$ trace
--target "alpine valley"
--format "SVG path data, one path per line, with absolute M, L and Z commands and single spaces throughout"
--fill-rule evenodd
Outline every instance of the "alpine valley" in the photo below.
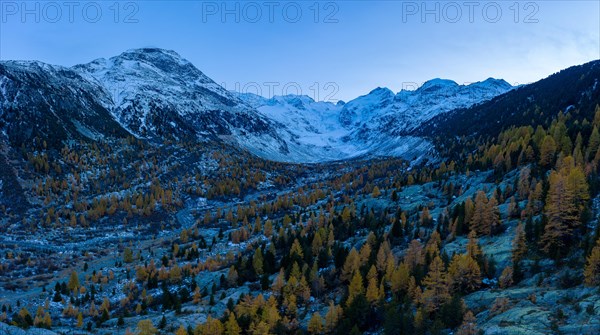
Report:
M 145 47 L 70 68 L 31 61 L 0 61 L 0 334 L 485 334 L 600 334 L 600 149 L 600 60 L 568 68 L 535 83 L 513 87 L 504 80 L 491 78 L 464 86 L 447 79 L 433 79 L 414 90 L 393 91 L 379 87 L 348 102 L 322 102 L 303 95 L 265 97 L 226 90 L 174 51 Z

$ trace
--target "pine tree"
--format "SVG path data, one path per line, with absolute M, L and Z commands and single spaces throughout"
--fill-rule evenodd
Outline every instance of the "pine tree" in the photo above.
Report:
M 420 221 L 422 226 L 427 227 L 431 225 L 432 223 L 432 218 L 429 212 L 429 211 L 428 207 L 424 206 L 421 214 Z

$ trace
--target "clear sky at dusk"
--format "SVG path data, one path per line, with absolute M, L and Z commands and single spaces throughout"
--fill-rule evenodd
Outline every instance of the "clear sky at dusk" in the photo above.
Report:
M 260 2 L 208 1 L 61 1 L 49 2 L 0 1 L 0 59 L 38 60 L 49 63 L 70 66 L 102 57 L 111 57 L 131 48 L 156 47 L 174 50 L 216 81 L 230 89 L 256 91 L 257 83 L 263 94 L 302 93 L 315 98 L 352 99 L 379 86 L 397 91 L 414 86 L 434 77 L 452 79 L 461 84 L 483 80 L 489 77 L 502 78 L 513 84 L 536 81 L 564 68 L 600 58 L 600 1 L 467 1 L 463 2 L 411 1 L 281 1 Z

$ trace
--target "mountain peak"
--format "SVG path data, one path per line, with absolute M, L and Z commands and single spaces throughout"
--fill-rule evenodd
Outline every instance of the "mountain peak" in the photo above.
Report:
M 177 53 L 175 51 L 156 48 L 140 48 L 138 49 L 131 49 L 124 52 L 117 56 L 111 58 L 112 61 L 116 62 L 131 61 L 135 61 L 152 65 L 162 70 L 167 72 L 175 70 L 178 67 L 188 67 L 193 66 L 190 62 L 183 58 Z
M 424 90 L 435 89 L 458 86 L 458 85 L 455 81 L 451 80 L 438 78 L 434 78 L 425 82 L 418 90 Z
M 374 89 L 367 95 L 389 96 L 393 96 L 394 94 L 395 93 L 388 88 L 386 87 L 378 87 Z
M 493 87 L 500 87 L 508 89 L 512 87 L 512 85 L 507 82 L 503 79 L 497 79 L 491 77 L 483 81 L 474 83 L 470 85 Z
M 140 48 L 128 49 L 119 56 L 128 55 L 139 55 L 149 57 L 171 57 L 177 59 L 183 59 L 176 51 L 152 47 L 147 47 L 145 48 Z

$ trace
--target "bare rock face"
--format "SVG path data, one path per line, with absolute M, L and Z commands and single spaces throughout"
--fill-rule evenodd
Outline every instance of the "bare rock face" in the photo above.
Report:
M 19 146 L 24 143 L 31 143 L 34 139 L 47 141 L 47 145 L 60 146 L 62 141 L 87 138 L 94 139 L 107 136 L 123 137 L 129 134 L 114 119 L 107 107 L 110 103 L 110 98 L 102 86 L 87 80 L 72 69 L 36 62 L 6 61 L 0 63 L 0 129 L 12 144 Z

